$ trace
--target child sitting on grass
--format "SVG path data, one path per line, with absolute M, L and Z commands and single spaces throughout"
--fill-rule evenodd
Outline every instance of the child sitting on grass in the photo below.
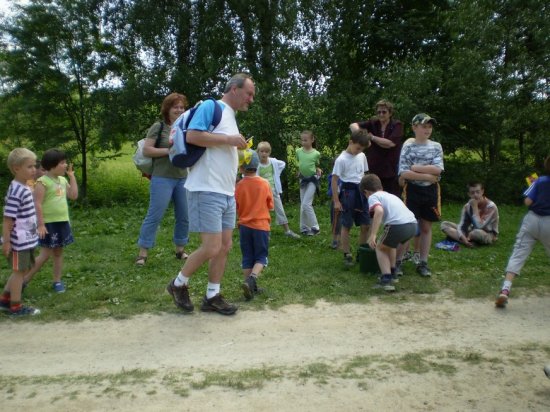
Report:
M 370 174 L 363 177 L 360 184 L 360 190 L 368 199 L 369 211 L 372 216 L 371 226 L 367 242 L 371 248 L 375 250 L 379 267 L 382 273 L 380 280 L 380 287 L 389 292 L 396 290 L 392 283 L 397 281 L 395 276 L 396 258 L 396 249 L 398 245 L 402 245 L 414 236 L 417 229 L 417 222 L 414 215 L 397 196 L 382 190 L 382 184 L 377 175 Z M 385 227 L 378 241 L 376 241 L 378 230 L 381 225 Z
M 445 221 L 441 223 L 441 231 L 446 234 L 448 238 L 461 243 L 468 247 L 472 247 L 476 244 L 481 245 L 489 245 L 495 242 L 498 236 L 499 215 L 497 205 L 485 196 L 485 191 L 484 186 L 481 182 L 473 181 L 468 183 L 467 188 L 470 199 L 463 207 L 459 223 Z
M 256 175 L 259 164 L 259 157 L 255 151 L 249 150 L 250 158 L 244 161 L 241 167 L 242 178 L 236 186 L 235 193 L 242 258 L 242 268 L 244 279 L 242 287 L 245 298 L 250 301 L 260 290 L 257 285 L 257 280 L 267 263 L 271 220 L 270 212 L 274 207 L 273 195 L 268 180 Z

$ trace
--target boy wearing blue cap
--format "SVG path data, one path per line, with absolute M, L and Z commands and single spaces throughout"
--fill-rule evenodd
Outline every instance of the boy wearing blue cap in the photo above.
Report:
M 420 235 L 419 239 L 420 245 L 420 261 L 416 269 L 420 275 L 426 277 L 432 275 L 427 263 L 432 239 L 432 223 L 440 220 L 441 213 L 439 180 L 444 169 L 442 148 L 440 144 L 429 139 L 437 120 L 424 113 L 415 115 L 412 121 L 412 128 L 416 139 L 408 145 L 404 145 L 400 157 L 398 175 L 406 181 L 403 191 L 403 199 L 407 207 L 413 212 L 419 223 Z M 401 254 L 398 252 L 396 267 L 396 275 L 402 274 L 400 263 Z
M 256 175 L 259 164 L 259 157 L 255 151 L 248 149 L 241 167 L 242 179 L 238 183 L 235 190 L 235 197 L 237 209 L 241 251 L 242 255 L 242 268 L 244 279 L 242 287 L 245 298 L 250 301 L 259 291 L 257 284 L 257 279 L 268 262 L 268 252 L 271 220 L 270 211 L 274 209 L 274 200 L 269 182 L 265 179 Z

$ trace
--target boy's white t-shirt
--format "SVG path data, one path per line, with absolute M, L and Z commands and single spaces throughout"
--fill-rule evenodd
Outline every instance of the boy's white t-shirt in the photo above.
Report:
M 407 207 L 400 198 L 390 193 L 383 191 L 378 191 L 368 197 L 369 212 L 372 214 L 375 206 L 379 205 L 383 208 L 384 212 L 382 224 L 385 225 L 397 225 L 411 223 L 416 223 L 417 221 L 413 213 Z
M 238 156 L 236 147 L 228 145 L 218 145 L 220 146 L 207 147 L 204 153 L 197 162 L 189 170 L 187 179 L 185 184 L 185 188 L 190 191 L 206 191 L 220 193 L 230 196 L 234 195 L 235 186 L 238 167 Z M 214 111 L 214 102 L 209 99 L 198 107 L 189 125 L 190 130 L 206 131 L 210 127 Z M 223 109 L 220 124 L 211 132 L 215 134 L 234 135 L 238 135 L 239 131 L 235 117 L 235 112 L 231 107 L 220 100 L 217 101 Z
M 342 182 L 359 184 L 365 173 L 369 171 L 366 155 L 362 152 L 356 155 L 353 155 L 344 150 L 335 161 L 332 174 L 338 176 Z

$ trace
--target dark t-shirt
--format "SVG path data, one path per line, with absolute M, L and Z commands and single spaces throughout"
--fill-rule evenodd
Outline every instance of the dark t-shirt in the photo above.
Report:
M 545 175 L 538 178 L 525 192 L 525 196 L 529 197 L 533 202 L 528 208 L 535 213 L 540 216 L 550 216 L 550 176 Z
M 382 131 L 381 122 L 377 119 L 372 119 L 367 121 L 358 122 L 359 127 L 368 131 L 376 136 L 385 138 L 390 140 L 396 145 L 392 148 L 383 148 L 372 142 L 366 153 L 369 166 L 369 171 L 377 175 L 381 178 L 397 177 L 398 166 L 403 134 L 403 124 L 398 120 L 391 120 L 386 129 L 382 137 Z

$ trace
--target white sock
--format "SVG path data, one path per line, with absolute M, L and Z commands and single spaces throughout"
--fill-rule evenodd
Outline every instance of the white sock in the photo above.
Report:
M 180 287 L 184 285 L 188 285 L 189 281 L 189 278 L 183 275 L 184 274 L 180 271 L 177 276 L 174 280 L 174 284 L 176 287 Z
M 219 284 L 208 282 L 206 294 L 206 298 L 209 299 L 220 293 L 220 284 Z
M 502 289 L 505 290 L 506 290 L 510 291 L 512 284 L 512 282 L 508 280 L 505 280 L 503 283 Z

